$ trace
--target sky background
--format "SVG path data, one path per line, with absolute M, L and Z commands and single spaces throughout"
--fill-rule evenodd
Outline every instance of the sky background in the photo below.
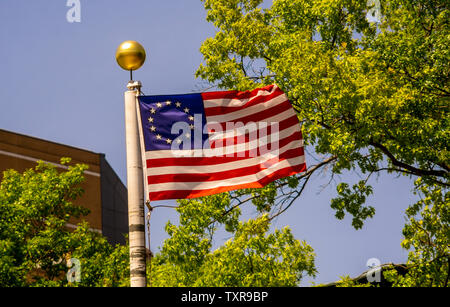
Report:
M 67 11 L 66 0 L 41 1 L 23 0 L 0 0 L 0 128 L 104 154 L 121 179 L 126 185 L 126 163 L 124 109 L 123 95 L 130 75 L 115 63 L 115 51 L 123 40 L 138 40 L 147 50 L 147 60 L 143 67 L 134 73 L 134 79 L 142 81 L 144 94 L 181 94 L 201 91 L 208 87 L 204 81 L 195 78 L 195 72 L 202 60 L 199 48 L 205 39 L 214 35 L 216 29 L 205 20 L 206 13 L 200 0 L 169 0 L 165 1 L 143 0 L 81 0 L 81 23 L 69 23 L 66 18 Z M 291 208 L 275 221 L 273 227 L 280 228 L 289 225 L 297 239 L 304 240 L 315 249 L 318 274 L 316 278 L 305 278 L 302 285 L 332 282 L 347 274 L 354 278 L 368 269 L 366 263 L 371 258 L 378 258 L 381 263 L 401 263 L 407 260 L 407 252 L 400 247 L 402 229 L 405 221 L 404 210 L 418 198 L 411 193 L 413 184 L 411 179 L 386 175 L 371 178 L 370 182 L 374 188 L 374 195 L 369 198 L 367 203 L 374 206 L 377 212 L 374 218 L 367 221 L 362 230 L 353 230 L 350 217 L 339 222 L 330 206 L 330 199 L 336 195 L 335 186 L 342 180 L 353 184 L 360 180 L 357 174 L 350 173 L 339 177 L 327 187 L 322 187 L 330 180 L 326 174 L 313 177 L 304 193 Z M 151 249 L 155 252 L 167 236 L 163 229 L 169 219 L 176 224 L 177 216 L 173 209 L 159 208 L 154 210 L 151 221 Z M 229 237 L 222 235 L 214 242 L 216 247 L 223 244 Z M 246 220 L 256 212 L 252 207 L 244 208 Z M 175 205 L 175 200 L 155 203 Z M 307 164 L 315 162 L 306 155 Z

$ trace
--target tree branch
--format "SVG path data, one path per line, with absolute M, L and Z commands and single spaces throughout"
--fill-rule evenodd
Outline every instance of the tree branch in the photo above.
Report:
M 371 139 L 369 142 L 369 144 L 376 148 L 380 149 L 391 161 L 395 166 L 406 169 L 416 175 L 421 176 L 433 176 L 444 177 L 448 176 L 448 172 L 441 170 L 428 170 L 420 169 L 402 162 L 396 159 L 394 155 L 383 145 Z
M 338 156 L 333 156 L 326 159 L 320 163 L 312 167 L 304 173 L 303 173 L 297 178 L 300 179 L 306 178 L 305 181 L 300 189 L 301 190 L 295 190 L 290 192 L 285 200 L 290 199 L 289 204 L 285 207 L 280 209 L 277 213 L 272 216 L 271 216 L 269 220 L 273 220 L 276 217 L 280 215 L 288 209 L 301 194 L 306 186 L 307 183 L 314 172 L 320 168 L 336 160 Z M 296 194 L 293 197 L 292 194 Z
M 375 172 L 379 172 L 383 171 L 392 172 L 397 172 L 406 174 L 411 175 L 417 176 L 417 174 L 407 170 L 399 168 L 392 168 L 386 167 L 384 168 L 377 168 L 372 171 Z M 450 187 L 450 184 L 434 179 L 430 179 L 434 182 L 440 185 Z

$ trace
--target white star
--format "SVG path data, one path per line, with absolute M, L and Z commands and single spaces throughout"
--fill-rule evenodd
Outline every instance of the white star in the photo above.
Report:
M 180 107 L 181 107 L 181 103 L 180 102 L 176 102 L 175 104 L 177 108 Z
M 159 140 L 162 139 L 162 136 L 158 134 L 157 136 L 156 134 L 156 138 Z
M 158 102 L 157 104 L 156 102 L 156 106 L 159 108 L 163 107 L 162 106 L 162 103 Z
M 189 112 L 189 108 L 185 107 L 187 108 L 184 108 L 184 112 L 187 113 Z
M 195 128 L 193 124 L 190 124 L 190 129 L 193 130 Z
M 150 117 L 149 116 L 148 120 L 151 124 L 152 123 L 154 122 L 154 118 Z
M 155 109 L 151 108 L 150 111 L 153 115 L 154 114 L 156 113 Z
M 170 139 L 166 139 L 167 144 L 171 144 L 172 142 L 172 140 Z
M 179 139 L 177 139 L 177 143 L 180 144 L 183 142 Z
M 166 101 L 166 105 L 169 105 L 167 106 L 171 105 L 172 102 L 170 101 Z
M 193 116 L 189 116 L 189 120 L 192 121 L 194 120 L 194 117 Z
M 185 134 L 186 138 L 190 138 L 191 135 L 188 133 Z
M 150 129 L 152 132 L 156 131 L 156 127 L 155 126 L 151 126 Z

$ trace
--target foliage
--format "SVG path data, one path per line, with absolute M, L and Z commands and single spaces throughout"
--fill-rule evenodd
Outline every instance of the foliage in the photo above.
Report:
M 331 165 L 332 175 L 356 169 L 367 177 L 353 186 L 354 190 L 349 190 L 347 182 L 338 185 L 338 198 L 331 202 L 338 218 L 343 218 L 346 212 L 353 216 L 353 226 L 357 229 L 362 227 L 364 219 L 374 216 L 375 208 L 365 206 L 366 197 L 373 192 L 367 181 L 372 174 L 383 171 L 419 177 L 426 183 L 448 187 L 450 164 L 449 102 L 450 92 L 448 85 L 450 56 L 449 11 L 448 1 L 402 0 L 382 1 L 382 17 L 379 23 L 371 22 L 365 17 L 370 8 L 365 1 L 347 0 L 326 1 L 322 0 L 275 0 L 270 8 L 260 8 L 262 0 L 204 0 L 208 20 L 219 29 L 214 37 L 206 40 L 201 48 L 204 59 L 196 75 L 224 89 L 246 90 L 275 82 L 287 94 L 303 124 L 305 144 L 313 147 L 316 155 L 334 158 L 321 166 Z
M 421 195 L 421 199 L 416 203 L 410 206 L 407 210 L 408 221 L 404 227 L 403 232 L 404 239 L 400 245 L 409 251 L 408 260 L 405 265 L 399 265 L 387 264 L 382 266 L 383 279 L 381 285 L 388 285 L 394 287 L 448 287 L 450 275 L 450 192 L 444 192 L 441 188 L 434 186 L 429 186 L 418 179 L 415 183 Z M 334 284 L 338 287 L 353 287 L 357 286 L 368 287 L 380 284 L 375 283 L 363 283 L 363 281 L 346 276 Z
M 129 245 L 120 245 L 112 246 L 104 236 L 92 231 L 88 227 L 88 223 L 79 223 L 78 227 L 70 237 L 71 257 L 78 259 L 81 264 L 81 271 L 80 282 L 71 284 L 71 286 L 92 287 L 122 287 L 129 286 Z
M 352 224 L 355 229 L 363 227 L 364 220 L 375 215 L 375 208 L 366 204 L 367 198 L 374 192 L 368 181 L 373 174 L 384 172 L 412 177 L 419 182 L 414 191 L 427 194 L 424 200 L 413 206 L 407 212 L 410 220 L 426 202 L 423 224 L 430 228 L 419 230 L 423 225 L 412 220 L 405 226 L 403 246 L 415 248 L 408 259 L 414 268 L 409 275 L 417 278 L 398 279 L 397 285 L 442 285 L 446 275 L 448 248 L 448 199 L 441 195 L 448 195 L 450 162 L 449 102 L 450 43 L 449 2 L 441 0 L 390 0 L 381 2 L 380 22 L 372 22 L 367 16 L 373 1 L 345 0 L 274 0 L 270 7 L 261 8 L 262 0 L 203 0 L 207 13 L 207 20 L 216 26 L 217 32 L 214 37 L 205 40 L 200 50 L 205 60 L 196 72 L 197 76 L 222 89 L 246 90 L 275 83 L 286 93 L 301 120 L 305 144 L 321 161 L 315 165 L 310 165 L 306 172 L 289 179 L 279 180 L 261 190 L 246 190 L 229 193 L 227 207 L 236 208 L 251 201 L 260 212 L 267 212 L 274 217 L 286 211 L 301 194 L 313 173 L 324 169 L 331 170 L 331 177 L 346 171 L 359 172 L 363 179 L 352 185 L 343 181 L 337 185 L 338 196 L 330 201 L 338 220 L 348 214 L 353 217 Z M 433 244 L 423 245 L 424 232 L 433 240 Z
M 346 276 L 342 276 L 340 280 L 337 282 L 336 283 L 336 287 L 370 287 L 373 286 L 369 283 L 362 283 L 364 284 L 359 283 L 351 278 L 347 275 Z
M 68 167 L 67 171 L 58 171 L 55 166 L 40 161 L 34 169 L 30 169 L 21 174 L 14 170 L 4 172 L 0 188 L 0 286 L 99 286 L 104 285 L 113 286 L 126 284 L 128 276 L 128 249 L 124 247 L 113 248 L 100 234 L 90 231 L 87 224 L 83 223 L 74 231 L 70 231 L 66 226 L 70 219 L 74 217 L 79 218 L 87 214 L 88 210 L 80 206 L 75 206 L 72 202 L 83 193 L 80 184 L 84 181 L 83 172 L 87 169 L 87 165 L 79 164 Z M 66 262 L 70 258 L 78 258 L 81 263 L 81 282 L 69 284 L 66 277 L 68 269 Z M 67 158 L 62 158 L 60 164 L 67 165 L 71 160 Z
M 297 286 L 305 274 L 314 276 L 316 271 L 314 265 L 314 256 L 312 248 L 304 242 L 297 241 L 287 227 L 269 234 L 270 220 L 266 214 L 245 222 L 239 222 L 240 210 L 233 210 L 232 214 L 224 215 L 224 210 L 229 209 L 228 193 L 189 201 L 183 200 L 179 201 L 180 205 L 177 210 L 180 214 L 180 226 L 175 226 L 169 222 L 165 228 L 171 237 L 164 242 L 161 252 L 153 259 L 151 280 L 152 286 Z M 216 250 L 212 250 L 213 238 L 219 224 L 227 224 L 226 230 L 234 236 Z
M 394 286 L 410 286 L 414 287 L 423 286 L 429 287 L 434 286 L 445 287 L 449 287 L 450 268 L 450 192 L 445 192 L 439 187 L 431 187 L 420 180 L 415 182 L 422 194 L 422 199 L 408 208 L 407 213 L 409 221 L 405 226 L 403 230 L 404 239 L 401 246 L 410 251 L 408 257 L 407 268 L 407 272 L 404 276 L 400 275 L 394 270 L 389 271 L 384 273 L 385 277 L 392 282 Z

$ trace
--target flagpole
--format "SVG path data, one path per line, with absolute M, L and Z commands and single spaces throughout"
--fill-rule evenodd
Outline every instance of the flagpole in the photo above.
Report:
M 130 89 L 125 92 L 125 113 L 126 135 L 127 169 L 128 208 L 129 214 L 129 237 L 130 259 L 130 283 L 131 287 L 146 287 L 146 257 L 145 234 L 144 197 L 142 160 L 138 127 L 136 100 L 140 90 L 140 82 L 131 82 L 126 86 Z
M 146 257 L 145 234 L 144 187 L 141 148 L 139 133 L 137 107 L 137 98 L 141 91 L 141 82 L 130 80 L 127 85 L 128 91 L 125 92 L 125 119 L 126 141 L 127 172 L 128 208 L 130 263 L 130 287 L 146 287 L 147 283 L 146 276 Z M 136 70 L 143 65 L 146 56 L 144 48 L 138 43 L 134 41 L 125 41 L 119 47 L 116 52 L 116 59 L 119 65 L 124 69 L 129 71 Z

